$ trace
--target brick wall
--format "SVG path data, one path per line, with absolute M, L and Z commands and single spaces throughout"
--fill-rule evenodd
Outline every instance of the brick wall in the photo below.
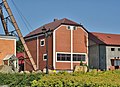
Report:
M 7 56 L 6 55 L 10 54 L 14 54 L 15 55 L 16 48 L 15 45 L 15 40 L 3 39 L 0 38 L 0 65 L 4 64 L 3 63 L 3 59 Z

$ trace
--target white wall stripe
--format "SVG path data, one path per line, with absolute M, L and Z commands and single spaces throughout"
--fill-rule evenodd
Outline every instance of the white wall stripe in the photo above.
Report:
M 71 70 L 73 70 L 73 28 L 71 28 Z
M 55 45 L 55 31 L 53 31 L 53 68 L 56 69 L 56 63 L 55 65 L 56 61 L 56 59 L 55 52 L 56 54 Z
M 37 69 L 39 69 L 39 37 L 37 37 Z

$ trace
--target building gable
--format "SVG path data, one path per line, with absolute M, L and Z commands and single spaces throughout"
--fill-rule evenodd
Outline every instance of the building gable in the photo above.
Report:
M 24 37 L 26 38 L 38 35 L 43 34 L 42 31 L 43 27 L 44 28 L 48 29 L 46 30 L 50 29 L 52 31 L 56 29 L 61 25 L 69 25 L 76 26 L 80 26 L 86 31 L 87 31 L 83 26 L 77 23 L 66 18 L 64 18 L 60 20 L 55 20 L 55 21 L 44 25 L 38 28 L 31 32 L 27 35 Z

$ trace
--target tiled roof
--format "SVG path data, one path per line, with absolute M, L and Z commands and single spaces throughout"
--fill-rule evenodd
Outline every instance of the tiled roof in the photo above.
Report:
M 79 24 L 70 20 L 66 18 L 64 18 L 60 20 L 56 20 L 53 22 L 49 23 L 42 26 L 37 29 L 35 29 L 35 30 L 31 32 L 27 35 L 24 37 L 28 37 L 32 36 L 42 33 L 43 26 L 44 27 L 47 29 L 53 30 L 60 26 L 61 24 L 70 25 L 79 26 L 83 26 Z
M 92 37 L 89 37 L 92 39 L 97 42 L 99 43 L 97 44 L 101 44 L 112 45 L 120 45 L 120 34 L 111 34 L 103 33 L 91 32 L 90 35 L 91 33 Z

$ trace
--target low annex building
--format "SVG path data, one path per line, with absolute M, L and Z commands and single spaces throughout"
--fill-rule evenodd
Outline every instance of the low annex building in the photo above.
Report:
M 54 20 L 53 22 L 46 24 L 35 30 L 31 32 L 27 35 L 25 36 L 25 40 L 28 47 L 37 66 L 38 71 L 39 70 L 43 70 L 46 66 L 46 40 L 44 35 L 42 31 L 43 28 L 49 29 L 53 32 L 52 33 L 50 37 L 48 37 L 48 64 L 49 69 L 62 70 L 73 70 L 76 65 L 80 65 L 80 61 L 81 61 L 85 64 L 88 65 L 88 33 L 86 29 L 81 25 L 75 22 L 65 18 L 64 19 L 58 20 Z M 31 70 L 33 69 L 30 63 L 29 59 L 26 59 L 27 62 L 29 62 L 25 64 L 25 69 L 27 70 Z
M 120 68 L 120 34 L 113 34 L 101 33 L 91 32 L 89 35 L 89 62 L 90 68 L 92 68 L 104 70 L 115 69 L 120 69 L 119 66 Z
M 3 64 L 8 65 L 10 65 L 12 60 L 14 62 L 12 62 L 14 66 L 15 67 L 17 68 L 18 66 L 17 61 L 18 63 L 18 61 L 16 57 L 15 58 L 16 54 L 16 37 L 12 36 L 10 36 L 0 35 L 0 65 L 5 65 Z

